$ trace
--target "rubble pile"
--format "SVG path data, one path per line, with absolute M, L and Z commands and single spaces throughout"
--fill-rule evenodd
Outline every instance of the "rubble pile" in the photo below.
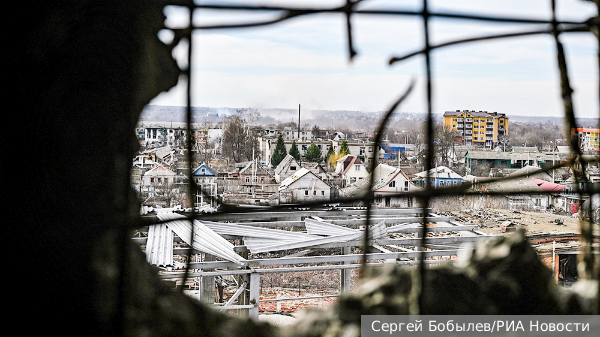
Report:
M 446 216 L 453 216 L 456 222 L 466 225 L 477 225 L 481 231 L 491 234 L 498 234 L 502 232 L 502 227 L 507 225 L 507 220 L 515 228 L 524 228 L 529 234 L 538 233 L 547 233 L 552 231 L 573 232 L 578 230 L 578 220 L 565 216 L 553 214 L 536 212 L 514 211 L 502 209 L 495 209 L 485 208 L 483 209 L 464 210 L 443 212 L 439 215 Z

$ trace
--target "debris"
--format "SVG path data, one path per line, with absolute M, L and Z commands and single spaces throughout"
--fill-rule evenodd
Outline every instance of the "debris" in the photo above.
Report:
M 565 293 L 554 283 L 552 272 L 540 261 L 536 252 L 527 241 L 523 229 L 510 236 L 495 242 L 480 243 L 468 254 L 460 265 L 426 269 L 424 276 L 424 286 L 427 291 L 423 293 L 422 305 L 420 315 L 498 315 L 564 315 L 569 314 L 586 315 L 597 314 L 598 280 L 586 280 L 587 284 L 574 284 L 571 292 Z M 359 336 L 362 315 L 406 315 L 411 313 L 411 304 L 414 300 L 412 287 L 416 279 L 412 274 L 417 270 L 390 265 L 386 268 L 370 269 L 371 277 L 367 277 L 355 292 L 339 298 L 338 302 L 327 310 L 316 309 L 304 311 L 290 328 L 288 337 L 329 336 Z

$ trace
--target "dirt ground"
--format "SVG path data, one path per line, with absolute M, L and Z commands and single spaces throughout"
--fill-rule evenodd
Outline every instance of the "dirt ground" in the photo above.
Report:
M 549 233 L 553 234 L 564 233 L 580 233 L 579 224 L 579 219 L 569 216 L 537 212 L 513 211 L 502 209 L 484 209 L 480 210 L 465 210 L 449 212 L 443 214 L 454 216 L 457 222 L 466 225 L 470 225 L 475 224 L 479 226 L 481 232 L 492 234 L 502 234 L 502 224 L 508 220 L 515 224 L 517 228 L 524 228 L 528 234 L 534 234 Z

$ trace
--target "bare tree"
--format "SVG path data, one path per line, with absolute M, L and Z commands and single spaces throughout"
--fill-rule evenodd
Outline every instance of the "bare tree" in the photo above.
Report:
M 154 183 L 154 188 L 155 198 L 165 202 L 166 207 L 171 207 L 171 203 L 174 199 L 178 199 L 179 193 L 175 180 L 175 177 L 164 176 L 162 177 L 157 177 L 158 182 Z
M 449 127 L 445 127 L 442 123 L 438 123 L 435 128 L 434 140 L 435 154 L 435 158 L 438 159 L 440 164 L 445 164 L 445 166 L 451 167 L 454 161 L 454 138 L 459 135 L 458 131 L 454 131 Z
M 222 144 L 223 155 L 232 159 L 236 162 L 239 162 L 252 159 L 253 152 L 258 155 L 258 143 L 257 136 L 254 129 L 250 127 L 257 120 L 261 113 L 256 109 L 249 109 L 238 109 L 235 115 L 226 118 L 223 134 L 223 146 Z

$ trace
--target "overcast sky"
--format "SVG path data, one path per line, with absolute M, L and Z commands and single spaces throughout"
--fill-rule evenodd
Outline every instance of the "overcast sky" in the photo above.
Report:
M 192 105 L 214 107 L 297 108 L 299 103 L 305 109 L 384 111 L 406 88 L 411 78 L 417 79 L 416 90 L 398 111 L 426 112 L 424 58 L 420 56 L 389 66 L 389 58 L 421 49 L 423 45 L 422 21 L 416 17 L 355 15 L 352 20 L 355 50 L 359 53 L 351 64 L 348 60 L 345 19 L 341 14 L 319 14 L 300 17 L 267 27 L 240 29 L 196 31 L 193 36 L 192 85 Z M 562 116 L 555 48 L 552 37 L 544 36 L 514 38 L 467 44 L 437 50 L 432 55 L 434 113 L 459 109 L 496 111 L 510 115 Z M 578 117 L 598 117 L 598 63 L 596 59 L 597 41 L 590 33 L 561 34 L 566 50 L 570 75 L 575 93 L 575 110 Z M 550 1 L 540 0 L 451 0 L 429 2 L 432 10 L 528 17 L 550 19 Z M 431 23 L 431 43 L 435 44 L 460 38 L 537 28 L 541 26 L 433 19 Z M 202 10 L 194 17 L 198 24 L 256 21 L 276 17 L 279 13 L 261 12 L 230 12 Z M 558 0 L 559 19 L 584 20 L 596 14 L 594 6 L 581 0 Z M 154 99 L 150 104 L 165 105 L 185 105 L 185 83 L 181 80 L 178 86 Z M 378 8 L 419 9 L 422 1 L 372 1 L 363 2 L 360 8 Z M 332 7 L 344 1 L 263 0 L 259 1 L 239 1 L 235 3 L 280 4 Z M 170 7 L 166 11 L 168 27 L 181 27 L 187 23 L 185 10 Z M 173 52 L 179 60 L 185 59 L 184 45 Z

